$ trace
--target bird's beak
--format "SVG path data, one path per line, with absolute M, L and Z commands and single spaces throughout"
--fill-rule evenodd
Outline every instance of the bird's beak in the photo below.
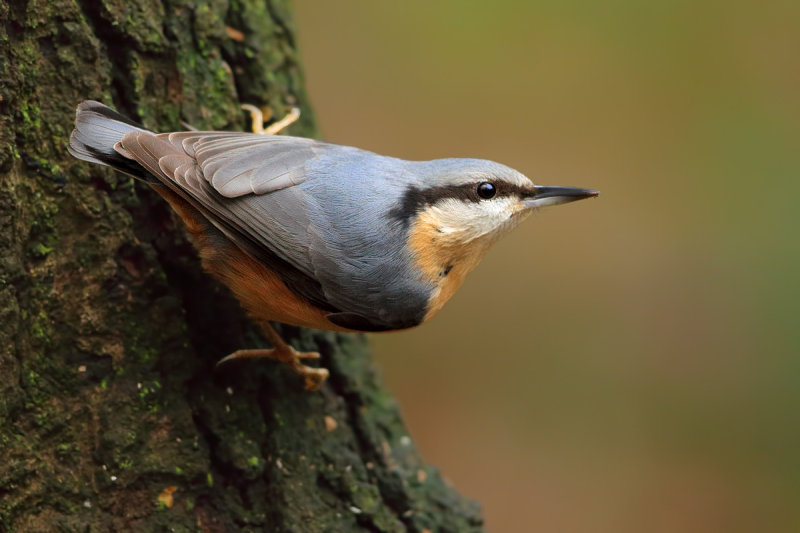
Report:
M 524 208 L 536 208 L 567 203 L 587 198 L 598 196 L 600 192 L 594 190 L 570 187 L 535 186 L 533 194 L 523 199 L 522 204 Z

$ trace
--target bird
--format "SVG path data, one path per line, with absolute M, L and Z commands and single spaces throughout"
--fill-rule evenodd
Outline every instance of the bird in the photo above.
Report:
M 328 369 L 303 364 L 320 356 L 315 352 L 299 352 L 283 340 L 269 322 L 343 332 L 377 332 L 413 329 L 436 315 L 495 242 L 539 208 L 597 196 L 598 190 L 537 185 L 518 171 L 492 161 L 466 158 L 408 161 L 356 148 L 277 133 L 298 117 L 298 111 L 265 129 L 259 108 L 243 106 L 252 113 L 253 132 L 189 130 L 155 134 L 102 103 L 86 99 L 77 106 L 75 127 L 70 137 L 68 151 L 80 160 L 110 167 L 146 183 L 172 207 L 189 231 L 205 271 L 228 287 L 271 344 L 270 349 L 239 349 L 217 363 L 246 358 L 270 358 L 282 362 L 304 379 L 307 390 L 318 390 L 329 375 Z

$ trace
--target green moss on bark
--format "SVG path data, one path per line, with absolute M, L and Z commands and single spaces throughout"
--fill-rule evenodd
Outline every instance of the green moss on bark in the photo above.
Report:
M 180 129 L 183 120 L 199 128 L 234 128 L 244 126 L 239 101 L 271 106 L 279 116 L 295 104 L 304 110 L 302 121 L 291 128 L 292 134 L 316 136 L 297 58 L 288 4 L 250 0 L 93 2 L 68 0 L 17 2 L 0 1 L 0 147 L 0 293 L 0 481 L 0 531 L 168 530 L 367 531 L 480 531 L 480 510 L 444 484 L 436 470 L 424 464 L 406 433 L 395 402 L 380 385 L 362 337 L 284 328 L 283 334 L 304 349 L 318 349 L 333 375 L 321 393 L 308 394 L 294 374 L 269 362 L 233 364 L 215 373 L 214 362 L 236 348 L 264 345 L 227 290 L 205 276 L 181 226 L 164 203 L 146 188 L 119 174 L 72 160 L 65 150 L 77 103 L 86 98 L 102 100 L 158 130 Z M 241 41 L 228 38 L 227 26 L 243 33 Z M 163 494 L 172 486 L 172 506 Z

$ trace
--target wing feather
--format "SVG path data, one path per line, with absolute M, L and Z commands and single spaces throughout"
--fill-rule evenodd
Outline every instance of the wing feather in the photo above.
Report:
M 303 181 L 306 161 L 319 153 L 309 147 L 317 141 L 284 137 L 278 143 L 267 136 L 228 132 L 191 132 L 152 134 L 148 132 L 135 132 L 125 135 L 116 150 L 134 159 L 162 182 L 195 206 L 220 230 L 247 252 L 272 267 L 290 288 L 320 308 L 330 311 L 339 311 L 325 296 L 318 282 L 314 279 L 306 236 L 309 223 L 304 193 L 291 187 Z M 296 145 L 297 153 L 285 158 L 284 152 L 293 152 Z M 223 184 L 215 187 L 214 178 Z M 271 158 L 278 160 L 274 165 Z
M 325 144 L 309 139 L 247 134 L 238 135 L 213 135 L 193 141 L 190 136 L 183 140 L 184 145 L 188 142 L 196 160 L 204 176 L 217 192 L 226 197 L 233 198 L 250 194 L 264 194 L 302 183 L 305 177 L 305 163 L 319 154 L 319 147 Z

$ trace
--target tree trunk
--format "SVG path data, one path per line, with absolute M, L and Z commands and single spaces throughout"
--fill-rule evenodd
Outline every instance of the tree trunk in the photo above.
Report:
M 271 106 L 279 116 L 297 104 L 304 116 L 290 131 L 295 135 L 316 135 L 297 58 L 290 8 L 280 0 L 178 0 L 0 0 L 0 329 L 0 530 L 5 531 L 443 531 L 481 531 L 480 509 L 447 486 L 435 469 L 423 463 L 405 430 L 396 403 L 381 386 L 362 337 L 282 327 L 283 334 L 298 348 L 319 350 L 332 376 L 321 392 L 307 393 L 301 379 L 270 361 L 243 361 L 215 373 L 215 361 L 237 348 L 265 345 L 227 290 L 206 277 L 179 221 L 152 191 L 121 174 L 74 160 L 65 151 L 77 103 L 86 98 L 101 100 L 155 130 L 180 130 L 182 120 L 200 129 L 244 128 L 239 102 Z

